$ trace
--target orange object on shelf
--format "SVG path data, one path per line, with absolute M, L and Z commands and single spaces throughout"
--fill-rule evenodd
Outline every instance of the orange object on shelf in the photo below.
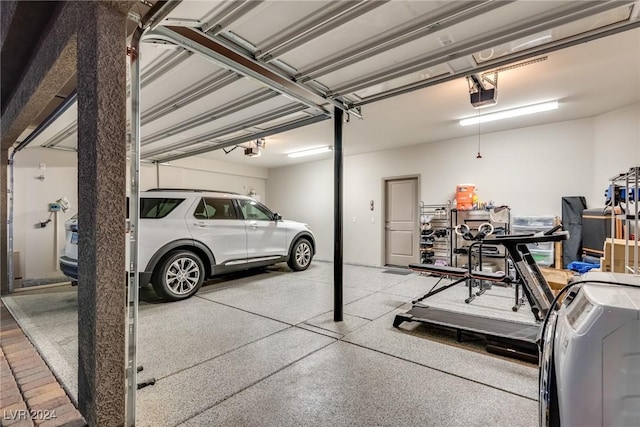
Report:
M 456 199 L 457 209 L 462 210 L 471 210 L 473 207 L 474 197 L 476 188 L 474 184 L 459 184 L 456 188 Z

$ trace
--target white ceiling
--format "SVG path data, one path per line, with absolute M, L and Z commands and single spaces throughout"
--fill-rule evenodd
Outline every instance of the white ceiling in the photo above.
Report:
M 327 120 L 283 133 L 274 133 L 274 127 L 329 117 L 336 105 L 345 106 L 352 112 L 361 105 L 362 120 L 351 114 L 344 128 L 344 153 L 348 155 L 473 135 L 478 133 L 478 126 L 462 127 L 456 122 L 464 117 L 555 99 L 561 103 L 558 110 L 531 116 L 480 125 L 483 133 L 593 116 L 640 101 L 640 29 L 636 28 L 601 38 L 600 31 L 638 22 L 638 1 L 618 1 L 607 2 L 531 1 L 504 2 L 486 1 L 467 2 L 421 1 L 362 2 L 296 1 L 236 2 L 188 1 L 180 3 L 142 45 L 142 158 L 164 161 L 204 150 L 217 149 L 200 156 L 268 168 L 331 157 L 331 154 L 290 160 L 285 153 L 333 143 L 333 120 Z M 498 104 L 477 110 L 470 105 L 467 80 L 462 76 L 497 70 L 510 64 L 547 57 L 544 60 L 498 73 Z M 76 108 L 72 107 L 31 144 L 74 149 L 77 143 L 75 130 Z M 266 134 L 266 148 L 259 157 L 245 157 L 242 147 L 225 154 L 236 145 L 246 146 L 259 134 Z M 412 28 L 422 32 L 385 50 L 366 53 L 390 40 L 389 34 L 410 33 Z M 397 89 L 409 89 L 418 84 L 425 88 L 392 97 Z M 203 88 L 214 85 L 218 89 L 198 98 Z M 313 71 L 319 64 L 330 68 L 326 73 Z M 215 49 L 231 49 L 232 54 L 219 55 Z M 267 89 L 263 76 L 271 76 Z M 262 56 L 273 51 L 276 59 Z M 238 57 L 246 65 L 236 67 Z M 566 43 L 575 45 L 555 51 Z

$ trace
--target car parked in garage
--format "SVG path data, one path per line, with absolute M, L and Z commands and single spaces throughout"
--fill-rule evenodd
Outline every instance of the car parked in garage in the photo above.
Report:
M 223 273 L 266 266 L 286 261 L 293 271 L 300 271 L 308 268 L 315 253 L 315 238 L 307 224 L 286 220 L 253 198 L 235 193 L 201 190 L 155 189 L 140 193 L 140 209 L 138 267 L 142 273 L 141 285 L 146 285 L 150 281 L 156 293 L 165 300 L 174 301 L 188 298 L 196 293 L 205 279 Z M 61 271 L 75 282 L 78 277 L 78 226 L 77 215 L 65 223 L 66 243 L 59 260 Z

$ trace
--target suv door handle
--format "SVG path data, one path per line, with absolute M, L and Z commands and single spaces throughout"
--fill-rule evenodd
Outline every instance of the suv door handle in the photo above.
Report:
M 256 229 L 258 227 L 258 223 L 256 221 L 252 221 L 251 220 L 250 225 L 253 229 Z
M 194 226 L 202 228 L 206 228 L 206 224 L 202 221 L 198 221 L 193 224 Z

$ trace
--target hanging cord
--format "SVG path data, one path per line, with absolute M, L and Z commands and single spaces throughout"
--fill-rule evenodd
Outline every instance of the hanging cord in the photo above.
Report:
M 40 222 L 36 224 L 36 228 L 43 228 L 47 226 L 52 220 L 53 212 L 50 212 L 47 220 Z
M 476 159 L 481 159 L 482 157 L 480 150 L 480 138 L 481 134 L 480 129 L 480 111 L 478 108 L 478 150 L 477 154 Z

